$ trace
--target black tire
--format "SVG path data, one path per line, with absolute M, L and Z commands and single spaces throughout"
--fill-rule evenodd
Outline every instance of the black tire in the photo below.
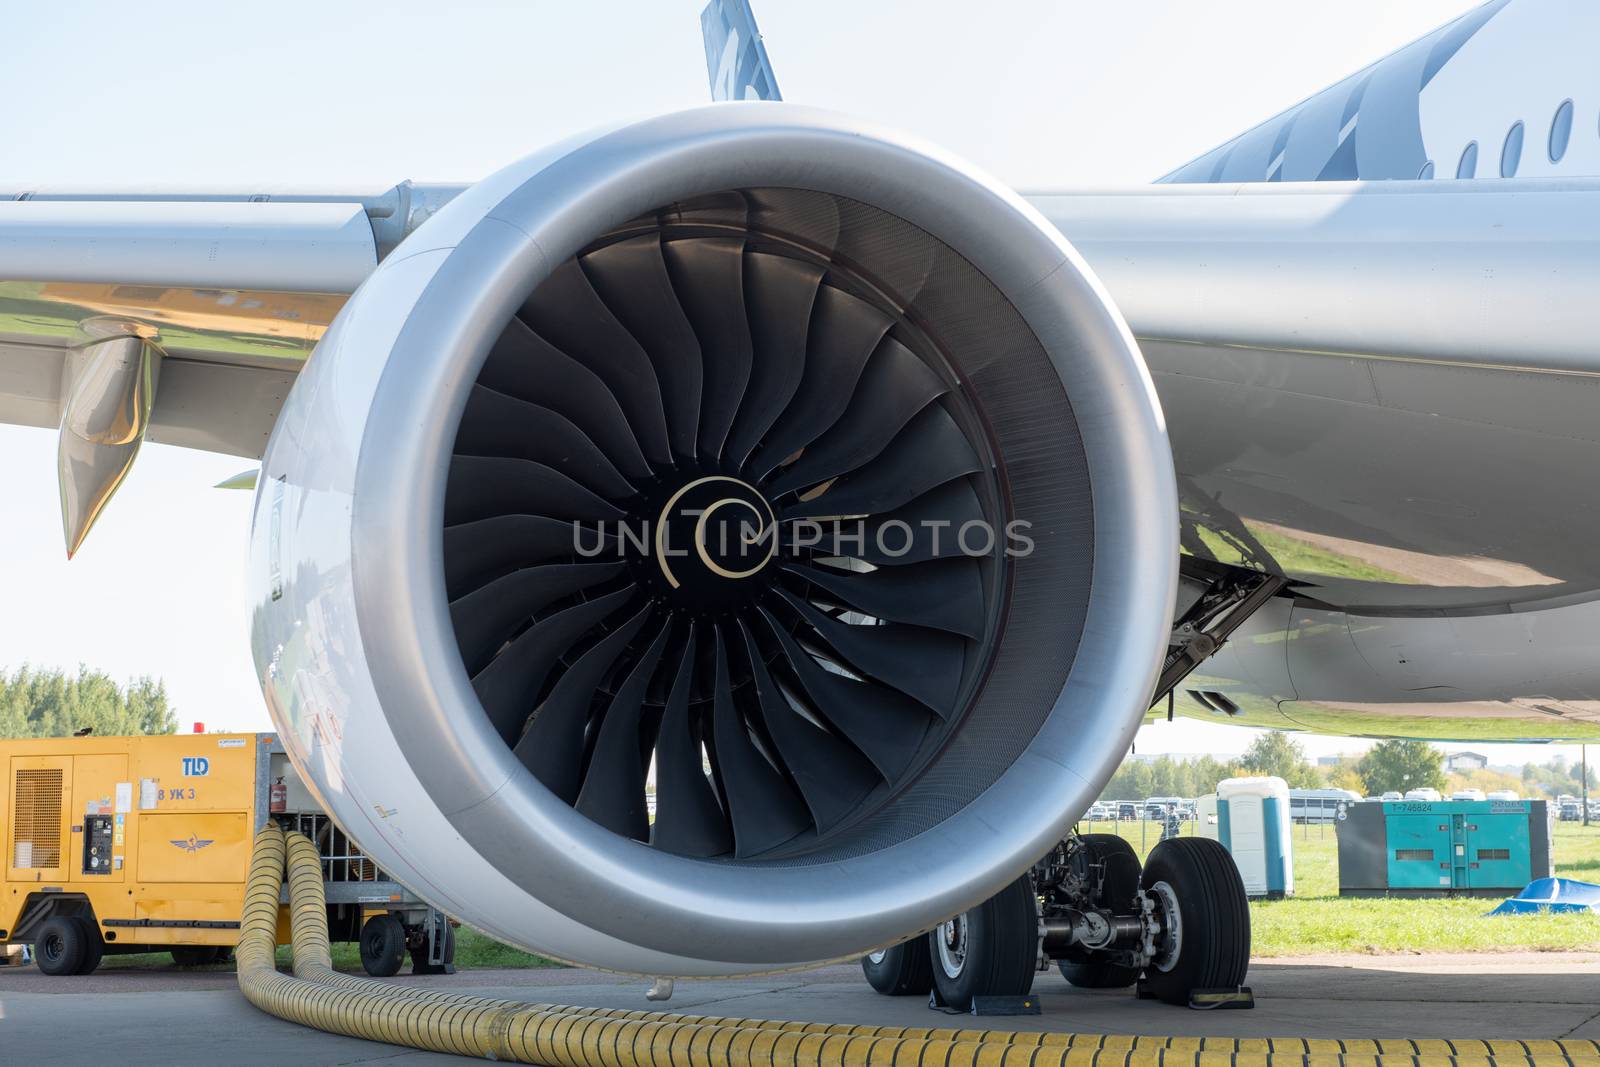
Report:
M 105 948 L 105 943 L 100 933 L 98 925 L 93 919 L 83 916 L 79 916 L 74 919 L 82 927 L 85 946 L 83 959 L 75 973 L 79 975 L 88 975 L 93 973 L 101 963 Z
M 45 921 L 35 935 L 34 952 L 39 970 L 47 975 L 56 976 L 76 975 L 82 967 L 87 949 L 86 927 L 74 916 L 57 916 Z
M 928 941 L 934 987 L 945 1004 L 961 1012 L 969 1011 L 974 996 L 1021 996 L 1031 991 L 1038 954 L 1038 909 L 1031 878 L 1025 874 L 991 899 L 929 932 Z
M 445 925 L 443 965 L 433 965 L 429 963 L 425 933 L 421 942 L 417 947 L 410 950 L 413 974 L 422 975 L 454 973 L 453 964 L 456 947 L 456 940 L 454 927 L 446 921 Z
M 1149 854 L 1140 884 L 1157 898 L 1158 912 L 1164 912 L 1162 886 L 1166 886 L 1178 909 L 1179 929 L 1175 955 L 1166 960 L 1159 954 L 1145 970 L 1147 988 L 1165 1003 L 1187 1005 L 1192 990 L 1230 988 L 1243 984 L 1248 969 L 1251 943 L 1248 902 L 1242 880 L 1231 856 L 1219 843 L 1206 838 L 1190 837 L 1161 841 Z
M 406 937 L 403 925 L 398 918 L 390 914 L 382 914 L 368 919 L 362 928 L 359 940 L 360 957 L 364 968 L 369 975 L 375 977 L 390 977 L 398 973 L 406 952 Z
M 868 982 L 878 993 L 889 996 L 927 995 L 933 987 L 932 961 L 927 936 L 920 936 L 909 941 L 863 957 L 860 963 Z
M 1088 903 L 1126 914 L 1138 912 L 1137 894 L 1140 884 L 1140 866 L 1137 854 L 1129 843 L 1116 834 L 1086 834 L 1079 836 L 1081 862 L 1099 870 L 1099 891 Z M 1058 970 L 1069 983 L 1080 988 L 1127 988 L 1137 982 L 1142 968 L 1122 961 L 1122 954 L 1102 953 L 1083 953 L 1057 960 Z
M 219 954 L 222 950 L 212 946 L 195 945 L 174 947 L 170 951 L 175 963 L 182 967 L 192 967 L 207 966 L 218 962 Z

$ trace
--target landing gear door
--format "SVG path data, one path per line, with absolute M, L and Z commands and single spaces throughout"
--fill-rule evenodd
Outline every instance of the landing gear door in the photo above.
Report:
M 18 756 L 11 759 L 5 787 L 11 815 L 5 841 L 7 878 L 11 882 L 60 884 L 68 880 L 73 861 L 68 802 L 71 796 L 72 762 L 71 757 Z

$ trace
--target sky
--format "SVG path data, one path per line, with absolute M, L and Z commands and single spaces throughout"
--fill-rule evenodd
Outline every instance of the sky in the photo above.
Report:
M 622 118 L 701 105 L 708 101 L 697 1 L 440 3 L 282 0 L 225 14 L 215 3 L 64 0 L 48 5 L 0 0 L 7 45 L 0 88 L 0 193 L 55 188 L 385 189 L 401 180 L 472 181 L 556 138 Z M 1149 181 L 1474 6 L 1469 0 L 1211 0 L 970 2 L 754 1 L 784 98 L 866 117 L 943 145 L 1024 191 Z M 248 655 L 244 577 L 250 493 L 210 488 L 251 463 L 150 444 L 76 560 L 67 563 L 61 540 L 53 432 L 0 426 L 0 667 L 91 665 L 122 679 L 149 673 L 165 680 L 184 728 L 270 728 Z M 1183 720 L 1142 730 L 1139 751 L 1240 753 L 1253 731 Z M 1307 738 L 1312 755 L 1360 751 L 1360 741 Z M 1557 752 L 1475 745 L 1501 763 Z

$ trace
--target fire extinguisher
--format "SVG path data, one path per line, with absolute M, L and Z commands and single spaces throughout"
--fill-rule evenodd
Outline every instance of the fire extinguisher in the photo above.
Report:
M 278 777 L 269 788 L 269 812 L 276 814 L 285 812 L 287 803 L 287 788 L 282 777 Z

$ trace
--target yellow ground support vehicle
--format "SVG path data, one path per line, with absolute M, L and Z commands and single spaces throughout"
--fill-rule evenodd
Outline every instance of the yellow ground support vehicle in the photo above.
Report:
M 305 833 L 319 846 L 327 883 L 330 937 L 360 943 L 363 965 L 375 976 L 395 974 L 408 950 L 417 973 L 453 972 L 453 932 L 446 918 L 387 877 L 336 828 L 302 786 L 274 734 L 193 734 L 143 737 L 93 737 L 0 741 L 0 831 L 5 851 L 0 876 L 0 944 L 31 944 L 40 968 L 50 974 L 88 974 L 106 954 L 169 951 L 180 965 L 224 961 L 236 944 L 254 833 L 270 819 Z M 287 942 L 287 917 L 279 937 Z

